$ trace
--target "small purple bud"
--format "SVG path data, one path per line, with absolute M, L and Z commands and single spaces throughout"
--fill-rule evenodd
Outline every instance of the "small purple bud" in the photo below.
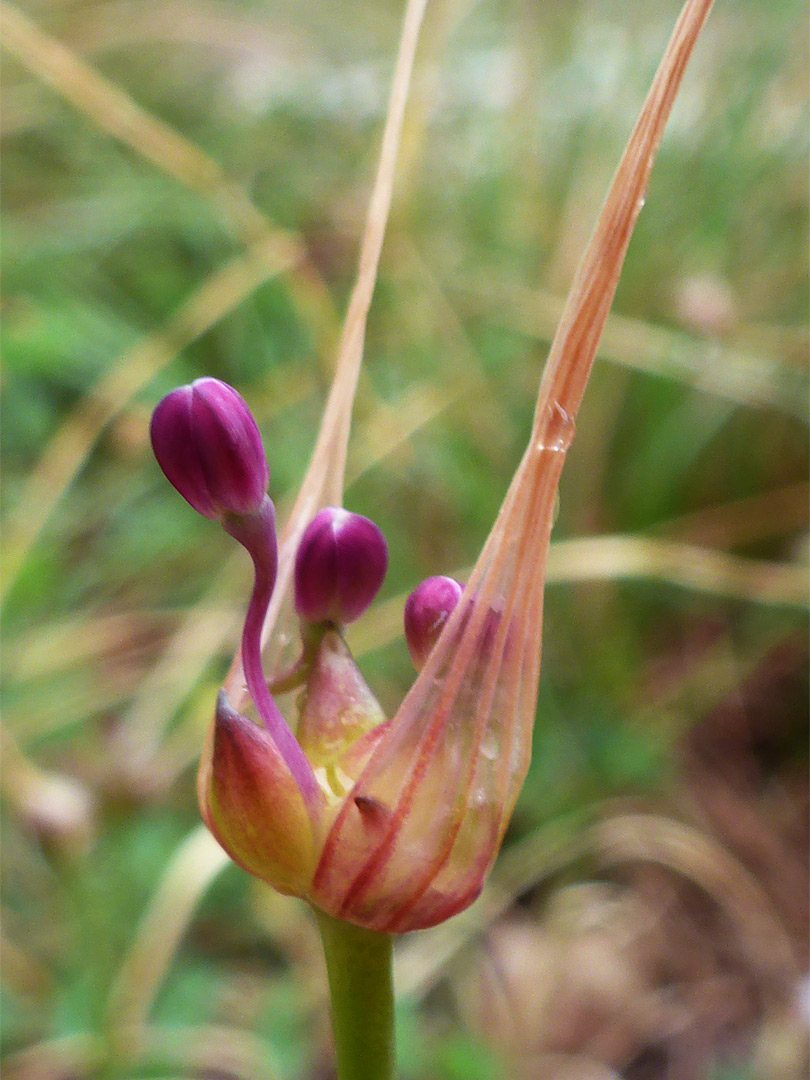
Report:
M 208 518 L 221 519 L 226 513 L 251 514 L 260 508 L 269 483 L 269 468 L 258 428 L 247 404 L 238 392 L 226 383 L 207 376 L 174 390 L 163 398 L 153 412 L 150 430 L 153 449 L 159 464 L 168 479 L 193 508 Z
M 319 512 L 304 532 L 297 553 L 295 567 L 295 602 L 298 613 L 304 620 L 311 622 L 331 621 L 340 624 L 351 622 L 360 616 L 373 600 L 381 585 L 387 569 L 388 557 L 387 545 L 381 530 L 368 518 L 341 508 L 329 507 Z
M 438 638 L 443 627 L 462 595 L 463 587 L 456 579 L 445 576 L 434 576 L 425 580 L 411 593 L 406 602 L 404 612 L 405 635 L 411 657 L 416 669 L 421 670 Z

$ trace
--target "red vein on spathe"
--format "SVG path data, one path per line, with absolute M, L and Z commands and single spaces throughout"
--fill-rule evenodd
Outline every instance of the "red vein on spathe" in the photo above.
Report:
M 533 594 L 526 592 L 525 582 L 542 552 L 537 552 L 531 536 L 535 520 L 539 522 L 542 531 L 538 541 L 547 546 L 548 521 L 541 519 L 545 502 L 547 514 L 553 507 L 553 501 L 543 497 L 549 488 L 546 466 L 548 451 L 536 462 L 530 481 L 532 485 L 521 501 L 515 503 L 514 516 L 520 519 L 509 523 L 510 529 L 519 530 L 517 567 L 512 570 L 507 599 L 492 648 L 486 654 L 484 678 L 480 693 L 481 700 L 468 759 L 468 766 L 457 801 L 463 809 L 451 817 L 451 824 L 441 848 L 414 886 L 408 897 L 389 917 L 389 928 L 394 929 L 404 920 L 447 863 L 463 826 L 477 772 L 481 764 L 480 749 L 492 716 L 492 707 L 499 684 L 508 684 L 509 668 L 513 669 L 530 642 L 525 632 L 520 633 L 518 643 L 512 622 L 518 603 L 533 600 Z M 513 636 L 511 656 L 503 656 L 509 634 Z M 510 713 L 510 728 L 518 723 L 517 709 Z M 555 478 L 551 483 L 552 490 L 557 487 Z M 554 472 L 558 477 L 562 462 Z M 549 451 L 560 457 L 559 451 Z

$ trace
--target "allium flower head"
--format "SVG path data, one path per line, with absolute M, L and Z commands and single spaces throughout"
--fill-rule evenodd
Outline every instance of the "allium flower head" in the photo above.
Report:
M 207 379 L 160 403 L 153 425 L 154 449 L 169 479 L 200 512 L 216 518 L 250 550 L 257 571 L 240 650 L 226 682 L 200 764 L 198 790 L 203 817 L 221 844 L 241 866 L 285 892 L 296 893 L 331 916 L 387 933 L 432 926 L 469 905 L 478 895 L 497 853 L 529 764 L 538 686 L 545 568 L 558 484 L 577 413 L 660 139 L 684 68 L 711 1 L 688 0 L 617 171 L 562 316 L 543 375 L 529 442 L 487 541 L 460 596 L 427 585 L 425 595 L 444 620 L 437 638 L 417 599 L 409 603 L 409 644 L 423 667 L 395 715 L 386 720 L 340 632 L 340 624 L 360 614 L 376 592 L 385 570 L 384 542 L 373 524 L 326 505 L 340 501 L 351 410 L 381 235 L 379 213 L 369 220 L 373 242 L 361 258 L 361 276 L 349 309 L 341 354 L 312 461 L 281 538 L 277 573 L 265 459 L 241 398 Z M 283 717 L 272 692 L 296 689 L 297 717 Z M 303 621 L 298 657 L 288 656 L 294 633 L 292 593 Z M 269 686 L 262 665 L 262 644 L 271 658 Z M 239 711 L 250 697 L 259 723 Z
M 150 431 L 153 449 L 158 462 L 170 482 L 198 512 L 209 518 L 222 518 L 226 513 L 245 514 L 258 510 L 266 493 L 269 480 L 269 468 L 256 422 L 242 396 L 229 385 L 215 378 L 205 377 L 171 391 L 159 404 L 153 413 Z

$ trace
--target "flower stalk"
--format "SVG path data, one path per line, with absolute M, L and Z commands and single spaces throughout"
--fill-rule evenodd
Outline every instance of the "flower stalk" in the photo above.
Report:
M 338 1080 L 395 1080 L 394 1006 L 392 967 L 392 939 L 389 935 L 359 927 L 319 912 L 317 916 L 326 961 L 330 994 Z

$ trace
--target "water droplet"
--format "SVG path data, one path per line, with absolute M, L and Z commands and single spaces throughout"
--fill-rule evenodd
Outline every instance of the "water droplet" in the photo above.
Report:
M 480 809 L 490 803 L 490 796 L 488 791 L 484 786 L 478 787 L 474 790 L 471 801 L 471 806 L 476 809 Z
M 499 742 L 495 732 L 489 732 L 482 741 L 480 748 L 481 755 L 488 760 L 493 760 L 498 756 L 499 750 Z
M 542 433 L 538 446 L 538 450 L 547 450 L 565 452 L 571 444 L 575 431 L 575 424 L 573 419 L 561 405 L 555 401 L 546 406 L 545 421 L 541 429 Z
M 512 746 L 510 754 L 510 769 L 512 773 L 517 773 L 524 766 L 522 746 L 520 740 L 515 740 Z

